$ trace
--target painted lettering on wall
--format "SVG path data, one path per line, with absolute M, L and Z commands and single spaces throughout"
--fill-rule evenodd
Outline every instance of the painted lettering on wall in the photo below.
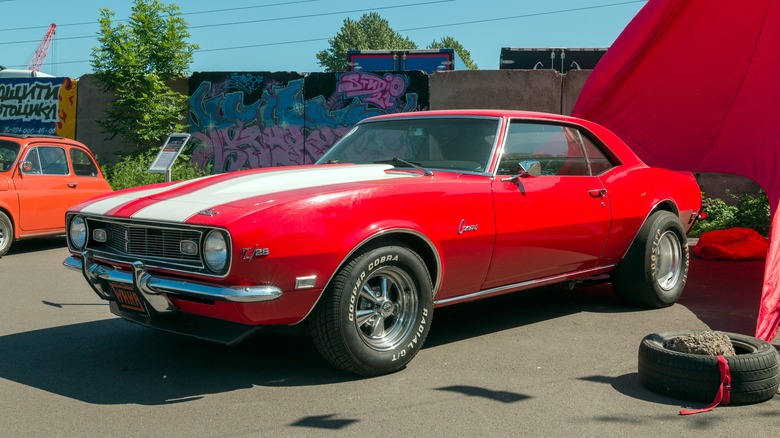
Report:
M 75 134 L 76 96 L 75 82 L 69 78 L 11 78 L 0 80 L 0 132 L 19 134 L 44 135 L 52 135 L 57 134 L 72 138 Z
M 341 75 L 337 90 L 347 98 L 361 97 L 364 102 L 374 105 L 384 110 L 393 109 L 398 106 L 398 98 L 402 96 L 406 91 L 408 83 L 407 77 L 403 75 L 387 73 L 383 76 L 372 73 L 347 73 Z
M 57 107 L 60 84 L 37 82 L 29 83 L 12 83 L 0 84 L 0 120 L 8 120 L 19 119 L 25 121 L 37 120 L 37 121 L 54 123 L 58 120 Z

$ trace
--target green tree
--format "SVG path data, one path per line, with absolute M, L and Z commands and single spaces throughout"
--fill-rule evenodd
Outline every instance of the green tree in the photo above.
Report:
M 478 69 L 476 63 L 472 60 L 470 52 L 463 47 L 457 40 L 450 36 L 446 36 L 438 40 L 434 40 L 431 44 L 427 45 L 429 49 L 438 49 L 447 48 L 454 49 L 464 64 L 467 69 L 474 70 Z
M 134 0 L 131 15 L 127 24 L 113 22 L 114 12 L 106 8 L 100 10 L 98 41 L 100 45 L 92 49 L 91 63 L 98 83 L 104 91 L 113 93 L 115 97 L 111 102 L 104 118 L 99 122 L 104 131 L 113 137 L 118 135 L 141 149 L 159 146 L 169 133 L 182 131 L 185 127 L 180 123 L 182 115 L 186 110 L 187 97 L 173 90 L 168 86 L 173 80 L 184 76 L 188 70 L 198 46 L 185 42 L 189 35 L 186 21 L 182 19 L 177 5 L 163 3 L 158 0 Z
M 371 12 L 364 15 L 357 21 L 347 18 L 336 36 L 328 40 L 329 48 L 316 54 L 319 65 L 323 67 L 328 71 L 347 71 L 347 50 L 383 50 L 387 49 L 400 50 L 418 49 L 416 44 L 408 38 L 401 35 L 390 27 L 389 23 L 376 12 Z

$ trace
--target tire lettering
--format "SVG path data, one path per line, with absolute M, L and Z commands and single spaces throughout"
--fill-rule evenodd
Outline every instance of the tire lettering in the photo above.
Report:
M 382 264 L 393 261 L 398 261 L 398 255 L 394 255 L 389 255 L 383 256 L 381 257 L 376 259 L 370 263 L 368 267 L 368 271 L 370 271 Z
M 354 322 L 355 305 L 358 292 L 362 284 L 366 277 L 366 271 L 362 271 L 360 275 L 356 281 L 351 293 L 350 298 L 350 303 L 348 307 L 349 311 L 348 312 L 348 318 L 350 322 Z
M 427 309 L 423 309 L 423 317 L 413 339 L 408 345 L 410 349 L 414 348 L 418 342 L 418 338 L 421 338 L 425 328 L 427 322 L 425 317 L 427 316 Z
M 651 255 L 650 260 L 651 258 L 650 270 L 651 268 L 651 277 L 654 281 L 656 278 L 656 270 L 657 254 L 659 253 L 658 244 L 660 240 L 661 234 L 661 230 L 657 228 L 654 238 L 652 242 Z

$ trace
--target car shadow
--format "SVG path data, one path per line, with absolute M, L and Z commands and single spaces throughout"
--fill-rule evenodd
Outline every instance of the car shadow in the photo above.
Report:
M 478 301 L 459 304 L 437 309 L 434 313 L 434 322 L 424 347 L 432 347 L 501 331 L 529 325 L 582 312 L 597 313 L 622 313 L 646 310 L 623 304 L 614 294 L 610 284 L 602 284 L 588 287 L 579 286 L 572 290 L 556 285 L 507 294 Z
M 229 347 L 140 327 L 116 318 L 0 336 L 0 378 L 93 404 L 129 404 L 156 405 L 187 402 L 207 395 L 260 386 L 286 387 L 337 384 L 362 379 L 334 368 L 321 358 L 310 338 L 306 325 L 264 329 L 240 345 Z M 615 297 L 609 284 L 569 289 L 558 286 L 545 287 L 437 309 L 433 326 L 423 349 L 431 348 L 580 313 L 631 313 L 645 310 L 624 305 Z M 764 263 L 732 264 L 718 264 L 694 260 L 691 265 L 688 287 L 680 303 L 713 328 L 741 333 L 754 327 L 755 314 L 751 300 L 759 298 Z M 635 398 L 669 405 L 675 402 L 643 390 L 633 374 L 616 378 L 593 376 L 584 380 L 610 384 L 618 391 Z M 735 306 L 733 291 L 725 277 L 731 277 L 740 287 L 759 291 L 738 298 L 744 301 Z M 39 242 L 34 247 L 52 245 Z
M 2 257 L 11 257 L 18 254 L 23 254 L 60 248 L 63 248 L 67 246 L 67 242 L 65 236 L 55 236 L 57 237 L 36 238 L 34 239 L 14 241 L 9 251 Z
M 335 384 L 363 379 L 334 368 L 321 358 L 310 338 L 307 325 L 264 329 L 243 343 L 229 347 L 145 328 L 116 318 L 56 327 L 0 336 L 0 378 L 93 404 L 126 404 L 159 405 L 196 400 L 208 394 L 222 393 L 255 386 L 288 387 Z M 637 310 L 621 306 L 609 293 L 582 294 L 559 288 L 544 288 L 436 310 L 436 319 L 424 349 L 580 312 L 628 312 Z M 521 307 L 522 312 L 512 311 Z
M 0 378 L 93 404 L 128 404 L 157 405 L 183 402 L 201 398 L 206 394 L 222 393 L 256 386 L 303 386 L 345 382 L 356 378 L 331 367 L 321 358 L 306 334 L 293 330 L 267 330 L 233 348 L 149 329 L 115 318 L 106 320 L 63 326 L 8 335 L 0 337 Z

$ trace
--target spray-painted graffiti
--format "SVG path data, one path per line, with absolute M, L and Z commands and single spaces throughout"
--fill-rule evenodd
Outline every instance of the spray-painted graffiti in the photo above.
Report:
M 412 111 L 427 109 L 428 95 L 427 75 L 416 72 L 378 75 L 365 73 L 316 73 L 305 76 L 293 73 L 195 73 L 190 79 L 190 96 L 189 113 L 191 140 L 194 148 L 192 160 L 203 169 L 210 165 L 214 174 L 248 168 L 308 164 L 313 163 L 358 122 L 367 117 L 393 112 Z
M 25 79 L 0 79 L 0 132 L 20 134 L 31 134 L 46 135 L 75 133 L 75 116 L 76 112 L 75 97 L 75 83 L 69 78 L 41 78 Z
M 374 105 L 384 110 L 396 109 L 398 103 L 398 98 L 405 94 L 408 84 L 408 79 L 405 75 L 401 75 L 388 73 L 383 76 L 371 73 L 348 73 L 341 75 L 337 90 L 347 98 L 361 97 L 364 102 Z
M 303 76 L 292 73 L 250 74 L 196 73 L 190 79 L 190 98 L 189 113 L 191 142 L 194 146 L 193 161 L 203 168 L 211 166 L 213 172 L 218 173 L 250 168 L 303 164 L 303 135 L 300 128 L 303 124 Z

